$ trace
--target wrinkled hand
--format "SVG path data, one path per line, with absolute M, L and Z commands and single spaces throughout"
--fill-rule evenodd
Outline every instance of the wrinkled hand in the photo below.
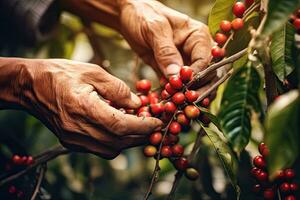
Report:
M 162 73 L 166 76 L 177 74 L 180 69 L 180 66 L 192 64 L 195 72 L 201 71 L 206 68 L 211 59 L 211 50 L 212 40 L 207 26 L 202 23 L 192 19 L 185 15 L 165 6 L 157 1 L 153 0 L 123 0 L 120 7 L 121 14 L 120 18 L 121 22 L 121 31 L 125 38 L 131 46 L 145 62 L 153 67 L 157 73 Z
M 147 135 L 153 131 L 159 129 L 162 124 L 160 120 L 153 118 L 143 118 L 125 114 L 118 110 L 108 105 L 102 98 L 112 101 L 114 105 L 121 107 L 134 109 L 140 107 L 140 101 L 138 97 L 132 93 L 125 83 L 109 74 L 97 65 L 88 64 L 72 61 L 57 59 L 47 59 L 43 60 L 27 60 L 28 69 L 22 71 L 22 81 L 25 77 L 30 77 L 30 82 L 23 82 L 25 94 L 22 98 L 22 104 L 31 112 L 43 122 L 55 133 L 63 145 L 74 150 L 91 152 L 105 158 L 112 158 L 118 155 L 121 150 L 131 147 L 143 144 L 147 139 Z

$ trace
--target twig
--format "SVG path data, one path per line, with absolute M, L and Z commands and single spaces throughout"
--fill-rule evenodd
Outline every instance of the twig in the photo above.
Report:
M 213 71 L 228 64 L 232 63 L 240 58 L 246 54 L 248 50 L 248 48 L 245 48 L 245 49 L 235 54 L 230 57 L 226 58 L 221 61 L 217 63 L 213 64 L 204 70 L 202 71 L 197 73 L 194 77 L 194 79 L 187 84 L 187 88 L 188 88 L 192 85 L 197 81 L 199 81 L 208 74 Z
M 52 149 L 42 153 L 33 158 L 35 160 L 33 164 L 28 166 L 28 167 L 16 173 L 5 178 L 1 180 L 0 181 L 0 186 L 1 186 L 16 179 L 30 171 L 34 168 L 55 158 L 58 156 L 66 154 L 71 152 L 63 147 L 57 147 L 54 149 Z
M 156 160 L 155 167 L 153 171 L 151 181 L 148 189 L 146 194 L 145 195 L 143 199 L 146 200 L 150 197 L 151 193 L 152 193 L 153 187 L 158 178 L 158 174 L 160 170 L 159 162 L 161 157 L 161 151 L 163 144 L 163 143 L 168 132 L 168 129 L 175 116 L 177 112 L 177 109 L 176 111 L 165 128 L 164 131 L 163 137 L 161 143 L 160 143 L 158 151 Z
M 46 164 L 42 164 L 42 166 L 40 168 L 39 176 L 36 184 L 35 189 L 32 195 L 31 200 L 35 200 L 36 197 L 40 189 L 41 184 L 44 177 L 45 176 L 46 168 L 47 167 Z
M 199 149 L 201 142 L 202 137 L 204 134 L 202 127 L 198 132 L 197 135 L 195 142 L 192 149 L 191 153 L 189 154 L 187 160 L 188 158 L 189 163 L 193 162 L 192 161 L 195 157 Z M 173 182 L 172 188 L 167 198 L 167 200 L 171 200 L 175 198 L 175 193 L 178 187 L 180 182 L 183 175 L 183 172 L 181 171 L 179 171 L 175 174 L 175 178 Z
M 224 82 L 232 75 L 233 71 L 233 69 L 232 69 L 228 72 L 222 77 L 211 87 L 203 93 L 198 98 L 194 103 L 195 104 L 199 103 L 201 101 L 205 98 L 212 92 L 216 89 L 217 89 L 219 85 L 220 85 Z

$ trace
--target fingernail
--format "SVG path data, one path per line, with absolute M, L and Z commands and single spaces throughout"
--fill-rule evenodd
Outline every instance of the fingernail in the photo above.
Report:
M 180 66 L 176 64 L 171 64 L 167 66 L 166 70 L 167 76 L 178 74 L 180 70 Z
M 140 98 L 136 95 L 133 93 L 131 93 L 131 98 L 133 102 L 136 106 L 137 107 L 139 107 L 141 104 Z

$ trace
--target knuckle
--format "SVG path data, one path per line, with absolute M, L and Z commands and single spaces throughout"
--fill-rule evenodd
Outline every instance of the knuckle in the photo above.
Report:
M 157 51 L 157 57 L 171 57 L 177 55 L 177 53 L 175 49 L 172 45 L 166 45 L 168 44 L 164 45 L 160 47 L 159 48 Z
M 131 93 L 130 92 L 130 88 L 122 81 L 120 80 L 115 82 L 116 86 L 115 84 L 116 89 L 115 96 L 116 94 L 118 98 L 121 99 L 125 99 L 130 97 Z

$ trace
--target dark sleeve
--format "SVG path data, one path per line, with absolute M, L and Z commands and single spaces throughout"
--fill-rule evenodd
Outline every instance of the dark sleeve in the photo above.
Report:
M 55 0 L 0 0 L 0 30 L 1 34 L 12 39 L 14 36 L 14 40 L 21 40 L 27 44 L 33 44 L 37 41 L 43 40 L 53 29 L 59 19 L 59 15 L 60 11 L 58 2 Z

